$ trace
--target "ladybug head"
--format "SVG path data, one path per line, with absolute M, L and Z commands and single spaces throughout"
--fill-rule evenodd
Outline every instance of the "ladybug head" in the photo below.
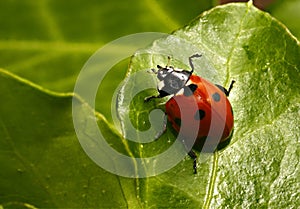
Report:
M 165 68 L 160 66 L 161 65 L 157 65 L 158 71 L 156 72 L 157 76 L 157 78 L 161 81 L 165 79 L 168 75 L 174 71 L 174 68 L 170 66 L 171 67 L 166 66 Z M 153 72 L 155 72 L 154 70 L 153 68 Z
M 145 101 L 148 101 L 154 98 L 162 98 L 166 96 L 173 95 L 181 93 L 181 90 L 183 90 L 184 95 L 185 93 L 186 88 L 188 91 L 193 90 L 198 86 L 194 84 L 191 84 L 187 86 L 187 83 L 192 75 L 194 70 L 194 66 L 192 60 L 194 58 L 200 57 L 203 56 L 199 54 L 195 54 L 189 57 L 189 63 L 192 70 L 188 71 L 183 69 L 178 69 L 171 66 L 169 66 L 170 58 L 169 56 L 168 59 L 168 63 L 166 67 L 162 67 L 159 65 L 157 65 L 158 71 L 154 70 L 156 69 L 151 69 L 153 73 L 157 74 L 157 77 L 159 81 L 157 88 L 159 93 L 160 94 L 156 96 L 152 96 L 145 98 Z
M 171 66 L 162 67 L 159 65 L 157 65 L 158 71 L 156 72 L 153 68 L 152 71 L 157 74 L 157 78 L 158 78 L 160 82 L 159 82 L 157 87 L 159 92 L 165 94 L 163 95 L 168 95 L 175 94 L 183 88 L 188 81 L 192 73 L 192 72 L 185 70 L 179 69 L 175 69 Z

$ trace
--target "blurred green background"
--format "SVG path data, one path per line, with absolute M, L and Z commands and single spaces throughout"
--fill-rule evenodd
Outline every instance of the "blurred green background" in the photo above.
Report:
M 89 0 L 85 1 L 79 0 L 70 1 L 50 0 L 26 0 L 22 1 L 12 0 L 7 1 L 1 0 L 0 5 L 0 23 L 1 27 L 0 36 L 0 67 L 4 68 L 10 71 L 28 79 L 46 88 L 56 91 L 72 91 L 76 76 L 89 57 L 99 48 L 105 44 L 115 39 L 129 34 L 150 31 L 156 31 L 169 33 L 187 23 L 203 11 L 213 6 L 210 1 L 203 1 L 187 0 L 184 2 L 179 0 L 173 1 L 169 0 L 160 2 L 151 0 L 140 1 L 136 0 L 121 1 L 111 0 Z
M 15 0 L 0 0 L 0 67 L 12 72 L 37 84 L 47 89 L 59 92 L 72 92 L 78 74 L 89 57 L 100 47 L 113 40 L 128 34 L 151 31 L 169 33 L 187 24 L 203 12 L 221 3 L 225 3 L 230 1 L 204 0 L 165 0 L 161 1 L 153 0 L 129 0 L 125 1 L 109 0 L 75 0 L 71 1 L 49 0 L 25 0 L 21 1 Z M 287 25 L 295 36 L 300 37 L 300 27 L 299 20 L 300 0 L 286 0 L 262 1 L 253 2 L 269 12 Z M 96 106 L 97 110 L 109 118 L 110 100 L 111 96 L 104 100 L 103 96 L 108 96 L 107 92 L 112 92 L 124 77 L 129 60 L 125 60 L 109 73 L 99 89 L 99 93 Z

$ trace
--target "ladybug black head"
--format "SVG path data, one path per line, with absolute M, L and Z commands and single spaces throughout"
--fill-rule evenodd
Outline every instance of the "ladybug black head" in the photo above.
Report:
M 192 73 L 188 71 L 180 69 L 175 69 L 171 66 L 162 67 L 158 65 L 157 77 L 160 81 L 158 84 L 158 91 L 168 95 L 175 94 L 183 88 L 188 81 Z
M 189 60 L 190 66 L 192 70 L 190 71 L 175 68 L 171 66 L 170 65 L 169 67 L 170 57 L 168 57 L 168 63 L 166 67 L 162 67 L 159 65 L 157 65 L 158 71 L 154 70 L 156 69 L 151 69 L 153 73 L 157 74 L 157 77 L 159 81 L 157 87 L 159 94 L 160 95 L 152 96 L 145 98 L 145 101 L 149 101 L 154 98 L 162 98 L 169 95 L 174 95 L 178 93 L 182 90 L 186 91 L 185 90 L 186 85 L 194 71 L 194 66 L 191 59 L 203 56 L 199 54 L 195 54 L 191 56 L 190 55 Z M 189 89 L 193 90 L 194 86 L 191 87 L 189 84 Z
M 173 67 L 164 67 L 166 68 L 159 66 L 161 65 L 157 65 L 158 70 L 157 73 L 157 78 L 161 81 L 165 79 L 166 79 L 167 76 L 174 71 Z

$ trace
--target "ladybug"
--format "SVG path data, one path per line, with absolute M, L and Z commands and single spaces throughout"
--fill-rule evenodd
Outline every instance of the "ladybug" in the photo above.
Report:
M 197 155 L 193 150 L 209 152 L 213 152 L 221 149 L 227 146 L 230 142 L 232 136 L 234 124 L 234 119 L 231 104 L 227 98 L 229 95 L 235 81 L 232 80 L 228 90 L 220 85 L 214 84 L 201 77 L 194 74 L 194 70 L 193 59 L 203 56 L 199 54 L 195 54 L 189 57 L 189 64 L 192 70 L 179 69 L 169 66 L 170 57 L 168 57 L 169 62 L 166 67 L 157 66 L 158 70 L 152 69 L 153 73 L 157 74 L 158 82 L 157 86 L 158 94 L 145 98 L 145 103 L 156 98 L 162 98 L 168 96 L 173 96 L 165 103 L 165 110 L 166 118 L 164 128 L 157 138 L 165 132 L 167 128 L 167 123 L 171 126 L 175 134 L 179 134 L 184 145 L 192 142 L 192 149 L 186 151 L 193 160 L 193 168 L 195 175 L 197 172 Z

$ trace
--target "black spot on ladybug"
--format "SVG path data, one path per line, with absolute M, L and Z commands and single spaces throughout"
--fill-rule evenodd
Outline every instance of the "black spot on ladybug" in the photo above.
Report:
M 194 116 L 194 119 L 197 120 L 202 120 L 205 116 L 205 111 L 200 109 L 199 109 Z
M 216 92 L 216 93 L 213 94 L 212 97 L 214 101 L 219 102 L 221 98 L 220 94 Z
M 183 92 L 184 96 L 192 96 L 195 91 L 198 87 L 196 84 L 191 84 L 189 85 L 184 87 L 184 94 Z
M 175 118 L 174 122 L 179 126 L 181 126 L 181 119 L 179 118 Z

